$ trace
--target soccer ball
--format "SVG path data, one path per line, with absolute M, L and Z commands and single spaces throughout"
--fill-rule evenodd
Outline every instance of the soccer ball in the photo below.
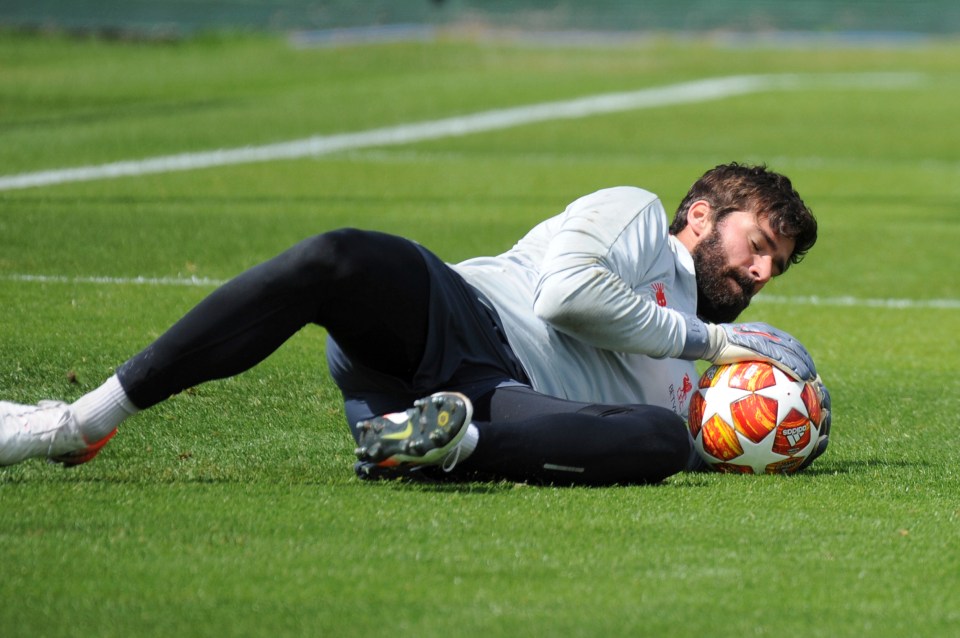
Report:
M 823 415 L 820 397 L 814 384 L 796 380 L 768 362 L 747 361 L 730 364 L 712 366 L 701 376 L 698 388 L 691 398 L 688 420 L 688 426 L 698 453 L 709 466 L 721 472 L 760 473 L 794 473 L 817 448 Z

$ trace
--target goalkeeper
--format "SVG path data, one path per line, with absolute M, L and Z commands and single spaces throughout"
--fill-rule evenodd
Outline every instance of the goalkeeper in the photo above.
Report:
M 364 479 L 397 473 L 574 484 L 651 483 L 697 465 L 684 421 L 696 376 L 694 361 L 726 362 L 757 358 L 769 360 L 800 379 L 817 378 L 807 350 L 788 335 L 763 324 L 731 324 L 767 282 L 801 259 L 816 241 L 817 222 L 786 177 L 762 167 L 732 163 L 709 170 L 689 189 L 670 226 L 658 197 L 637 187 L 613 187 L 584 196 L 531 230 L 507 253 L 447 265 L 425 248 L 401 237 L 353 229 L 334 230 L 308 239 L 224 284 L 96 389 L 71 404 L 46 400 L 35 406 L 0 401 L 0 466 L 40 456 L 69 466 L 92 460 L 126 418 L 201 382 L 237 375 L 263 360 L 303 326 L 316 323 L 328 330 L 327 360 L 332 377 L 342 392 L 347 422 L 357 445 L 356 473 Z M 811 460 L 827 445 L 823 435 Z

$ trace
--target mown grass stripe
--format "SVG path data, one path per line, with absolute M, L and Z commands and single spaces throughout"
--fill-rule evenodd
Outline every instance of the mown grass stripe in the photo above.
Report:
M 256 146 L 179 154 L 96 165 L 40 171 L 0 177 L 0 191 L 96 180 L 216 167 L 230 165 L 301 158 L 372 147 L 398 145 L 497 130 L 561 119 L 574 119 L 640 109 L 717 100 L 729 97 L 775 90 L 801 90 L 822 86 L 867 89 L 888 89 L 914 85 L 922 81 L 923 76 L 911 73 L 862 73 L 858 74 L 816 74 L 742 75 L 706 79 L 632 91 L 601 94 L 568 100 L 491 110 L 468 115 L 373 129 L 359 132 L 314 136 L 299 140 Z

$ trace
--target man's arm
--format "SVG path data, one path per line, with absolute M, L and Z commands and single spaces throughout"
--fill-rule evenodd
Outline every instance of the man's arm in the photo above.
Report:
M 622 187 L 599 191 L 578 200 L 568 207 L 561 227 L 551 241 L 542 264 L 534 305 L 536 315 L 559 331 L 599 348 L 662 357 L 679 355 L 684 345 L 685 326 L 681 314 L 659 307 L 651 296 L 638 294 L 633 288 L 662 254 L 670 249 L 667 238 L 667 220 L 660 203 L 654 195 L 640 189 Z
M 665 214 L 657 198 L 649 192 L 634 188 L 621 187 L 602 190 L 579 199 L 568 207 L 561 226 L 545 253 L 533 308 L 536 315 L 559 331 L 599 348 L 660 358 L 670 357 L 721 363 L 758 359 L 767 360 L 798 379 L 811 380 L 816 377 L 815 365 L 806 349 L 791 335 L 765 324 L 715 324 L 703 322 L 693 314 L 659 306 L 651 296 L 638 294 L 634 288 L 664 251 L 669 251 Z

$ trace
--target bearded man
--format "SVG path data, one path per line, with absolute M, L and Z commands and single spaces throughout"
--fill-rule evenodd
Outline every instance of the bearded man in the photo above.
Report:
M 363 479 L 406 474 L 591 485 L 659 482 L 677 472 L 699 466 L 684 421 L 696 376 L 694 361 L 768 360 L 800 380 L 818 379 L 809 353 L 793 337 L 766 324 L 731 324 L 767 282 L 801 260 L 817 239 L 817 222 L 787 178 L 764 167 L 730 163 L 713 168 L 696 181 L 680 205 L 671 226 L 656 195 L 636 187 L 611 187 L 579 198 L 559 214 L 540 223 L 503 254 L 448 265 L 419 244 L 397 236 L 348 228 L 309 238 L 224 284 L 141 352 L 130 358 L 100 387 L 72 403 L 46 402 L 34 406 L 0 401 L 0 465 L 40 456 L 71 466 L 91 460 L 128 417 L 196 384 L 241 373 L 264 359 L 303 326 L 317 323 L 328 331 L 326 354 L 331 375 L 343 394 L 345 417 L 357 445 L 356 473 Z M 826 448 L 826 433 L 808 463 Z

